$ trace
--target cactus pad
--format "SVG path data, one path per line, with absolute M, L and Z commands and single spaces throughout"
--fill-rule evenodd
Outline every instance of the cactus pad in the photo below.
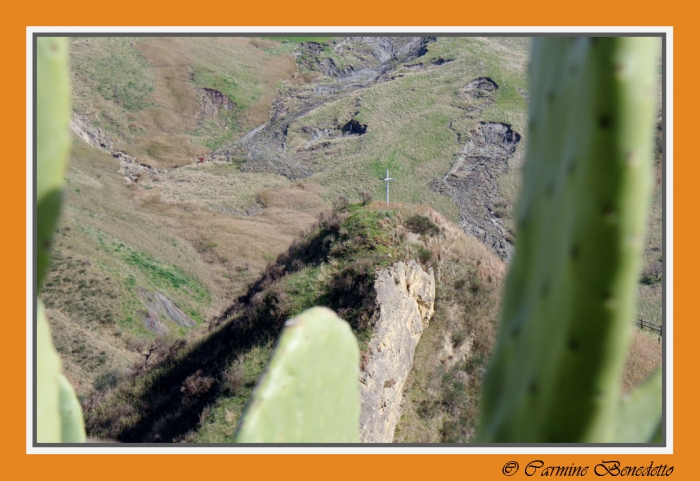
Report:
M 359 370 L 359 350 L 354 336 L 348 324 L 339 318 L 329 309 L 318 307 L 306 311 L 286 323 L 266 372 L 253 393 L 234 438 L 235 443 L 348 443 L 359 442 L 359 420 L 360 406 L 358 382 Z
M 51 241 L 59 215 L 61 203 L 61 194 L 68 157 L 70 142 L 69 124 L 70 120 L 70 98 L 68 64 L 68 47 L 66 38 L 38 37 L 37 42 L 37 103 L 36 107 L 37 143 L 37 186 L 37 273 L 36 284 L 39 289 L 49 263 Z
M 551 37 L 534 40 L 530 77 L 531 94 L 526 157 L 517 216 L 516 251 L 506 283 L 499 338 L 482 388 L 480 442 L 613 442 L 621 379 L 632 325 L 636 287 L 640 271 L 646 213 L 650 190 L 658 38 L 571 38 Z

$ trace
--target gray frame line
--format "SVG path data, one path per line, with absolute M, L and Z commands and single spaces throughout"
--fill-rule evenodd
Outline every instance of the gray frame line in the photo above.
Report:
M 386 447 L 406 448 L 417 447 L 439 448 L 448 447 L 494 447 L 597 448 L 601 447 L 612 448 L 624 447 L 645 448 L 667 447 L 667 337 L 666 333 L 667 281 L 667 238 L 666 234 L 667 218 L 666 157 L 667 135 L 666 125 L 667 77 L 666 73 L 667 61 L 666 54 L 667 36 L 665 32 L 618 33 L 612 32 L 547 32 L 541 33 L 447 32 L 436 33 L 424 32 L 413 33 L 399 32 L 325 32 L 251 33 L 209 32 L 196 33 L 140 32 L 132 34 L 127 33 L 35 32 L 32 38 L 33 92 L 33 211 L 34 215 L 33 230 L 33 278 L 36 279 L 37 233 L 37 201 L 36 197 L 37 183 L 37 101 L 36 50 L 38 37 L 282 37 L 313 36 L 318 37 L 369 36 L 373 37 L 392 36 L 398 37 L 407 36 L 466 37 L 521 37 L 525 38 L 542 37 L 660 37 L 662 41 L 662 100 L 661 104 L 662 120 L 662 238 L 663 269 L 662 290 L 662 327 L 664 334 L 662 338 L 662 412 L 663 422 L 661 443 L 563 443 L 559 444 L 533 443 L 486 444 L 482 443 L 376 443 L 372 444 L 352 443 L 267 443 L 263 444 L 203 443 L 37 443 L 36 384 L 36 361 L 37 345 L 36 332 L 37 312 L 36 301 L 33 306 L 33 410 L 33 432 L 32 444 L 33 448 L 52 447 L 96 447 L 162 447 L 185 448 L 214 447 L 226 448 L 237 447 L 246 448 L 310 447 L 355 447 L 359 448 Z M 37 288 L 34 280 L 33 295 L 37 300 Z

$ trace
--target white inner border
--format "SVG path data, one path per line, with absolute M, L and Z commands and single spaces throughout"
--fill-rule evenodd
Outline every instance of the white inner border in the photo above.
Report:
M 419 27 L 267 27 L 27 27 L 26 34 L 26 236 L 26 314 L 26 422 L 26 454 L 301 454 L 507 454 L 522 455 L 545 454 L 639 454 L 648 455 L 673 453 L 673 245 L 673 27 Z M 172 33 L 174 37 L 180 34 L 203 33 L 207 34 L 218 33 L 223 35 L 261 33 L 356 33 L 360 34 L 395 33 L 474 34 L 491 34 L 516 33 L 525 34 L 552 33 L 666 33 L 666 133 L 666 260 L 666 319 L 665 323 L 666 351 L 666 432 L 667 446 L 663 448 L 577 447 L 447 447 L 371 447 L 244 447 L 232 445 L 223 447 L 61 447 L 32 447 L 33 417 L 33 345 L 33 222 L 33 96 L 33 33 L 70 33 L 131 33 L 135 35 L 147 33 Z

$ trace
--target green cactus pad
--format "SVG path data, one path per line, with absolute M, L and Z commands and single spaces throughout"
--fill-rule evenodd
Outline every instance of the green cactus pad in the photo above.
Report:
M 43 304 L 40 300 L 37 304 L 37 327 L 36 331 L 37 355 L 36 370 L 37 374 L 36 411 L 36 419 L 37 443 L 56 443 L 61 442 L 62 436 L 61 418 L 59 404 L 59 380 L 61 369 L 61 362 L 52 342 L 49 325 L 45 317 Z
M 315 307 L 288 321 L 285 326 L 266 372 L 253 393 L 234 438 L 234 442 L 243 443 L 352 443 L 359 442 L 359 420 L 360 406 L 358 380 L 359 372 L 359 351 L 356 340 L 348 324 L 327 308 Z
M 69 148 L 70 97 L 68 67 L 68 47 L 66 38 L 56 38 L 38 37 L 37 42 L 37 196 L 37 291 L 40 287 L 49 262 L 51 241 L 60 212 L 62 191 Z M 36 365 L 37 443 L 84 442 L 85 438 L 82 410 L 72 387 L 61 372 L 61 362 L 53 344 L 42 301 L 37 300 L 36 349 Z
M 658 38 L 570 38 L 548 37 L 534 40 L 530 77 L 531 95 L 526 158 L 517 217 L 517 246 L 506 284 L 498 342 L 483 385 L 479 442 L 607 442 L 613 440 L 621 379 L 632 324 L 635 291 L 639 275 L 647 207 L 651 184 L 651 160 L 655 106 L 655 87 Z
M 72 386 L 62 373 L 58 377 L 59 393 L 59 403 L 61 422 L 61 441 L 65 443 L 83 443 L 86 439 L 82 409 Z
M 60 212 L 61 196 L 70 143 L 69 125 L 70 121 L 70 98 L 68 64 L 68 46 L 65 38 L 38 37 L 37 42 L 37 164 L 37 286 L 39 289 L 49 263 L 51 241 Z
M 661 442 L 660 435 L 660 427 L 662 423 L 662 373 L 659 367 L 646 381 L 639 386 L 627 397 L 621 400 L 616 425 L 615 437 L 614 441 L 621 443 L 634 443 Z

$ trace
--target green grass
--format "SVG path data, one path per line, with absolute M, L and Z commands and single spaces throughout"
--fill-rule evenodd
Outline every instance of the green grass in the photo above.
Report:
M 154 76 L 151 72 L 148 64 L 139 52 L 132 47 L 140 40 L 132 38 L 119 37 L 117 38 L 108 38 L 90 39 L 89 42 L 98 44 L 93 48 L 88 50 L 82 47 L 89 40 L 81 39 L 75 39 L 73 43 L 71 69 L 75 83 L 97 92 L 106 100 L 111 101 L 128 111 L 135 112 L 154 105 L 149 98 L 154 89 Z
M 228 368 L 228 372 L 238 372 L 241 379 L 237 381 L 237 386 L 232 389 L 230 385 L 224 389 L 224 393 L 216 399 L 214 403 L 207 408 L 206 415 L 201 416 L 200 427 L 187 438 L 188 442 L 201 443 L 230 443 L 234 434 L 237 422 L 240 417 L 253 390 L 263 372 L 272 354 L 272 346 L 268 344 L 255 346 L 247 352 L 242 362 L 234 361 Z
M 526 102 L 516 88 L 526 89 L 525 68 L 527 41 L 514 42 L 510 57 L 504 57 L 500 43 L 463 38 L 440 38 L 430 45 L 427 56 L 416 59 L 429 65 L 431 59 L 439 57 L 456 59 L 441 66 L 411 72 L 390 82 L 382 83 L 352 96 L 321 106 L 292 124 L 288 130 L 298 136 L 302 126 L 327 124 L 327 120 L 354 113 L 356 108 L 350 100 L 356 97 L 361 99 L 357 120 L 368 125 L 367 133 L 359 138 L 349 139 L 337 144 L 328 163 L 311 178 L 326 187 L 326 198 L 332 199 L 341 194 L 356 200 L 359 190 L 370 190 L 376 199 L 384 198 L 384 184 L 381 180 L 388 169 L 397 180 L 391 184 L 392 200 L 398 202 L 426 203 L 454 221 L 458 219 L 458 212 L 452 199 L 429 189 L 430 183 L 446 174 L 451 168 L 455 155 L 464 145 L 457 142 L 456 132 L 449 128 L 450 122 L 461 118 L 465 112 L 450 105 L 454 96 L 469 80 L 484 76 L 492 77 L 500 86 L 494 103 L 483 114 L 485 119 L 510 122 L 518 132 L 524 133 Z M 463 129 L 459 132 L 463 137 L 476 127 L 476 119 L 461 123 Z M 287 144 L 290 150 L 303 145 L 303 139 L 294 138 Z M 517 190 L 511 189 L 505 195 L 515 198 Z M 516 167 L 519 161 L 519 152 L 514 161 Z M 519 176 L 516 168 L 513 179 Z
M 262 36 L 261 38 L 279 41 L 281 42 L 290 43 L 296 44 L 304 42 L 311 42 L 324 43 L 335 37 L 324 37 L 302 36 Z
M 147 280 L 152 286 L 167 290 L 185 290 L 193 300 L 205 304 L 211 302 L 211 295 L 201 284 L 190 275 L 186 273 L 179 267 L 162 262 L 157 261 L 146 253 L 135 249 L 116 239 L 110 239 L 104 232 L 83 228 L 84 231 L 96 237 L 102 249 L 120 259 L 128 265 L 137 269 Z M 133 273 L 129 273 L 125 280 L 125 284 L 131 288 L 136 286 L 137 280 Z
M 198 87 L 214 89 L 219 91 L 226 95 L 231 101 L 235 103 L 237 111 L 243 111 L 247 109 L 260 98 L 262 87 L 257 79 L 243 71 L 236 74 L 222 69 L 218 69 L 214 67 L 196 64 L 192 69 L 193 81 Z

